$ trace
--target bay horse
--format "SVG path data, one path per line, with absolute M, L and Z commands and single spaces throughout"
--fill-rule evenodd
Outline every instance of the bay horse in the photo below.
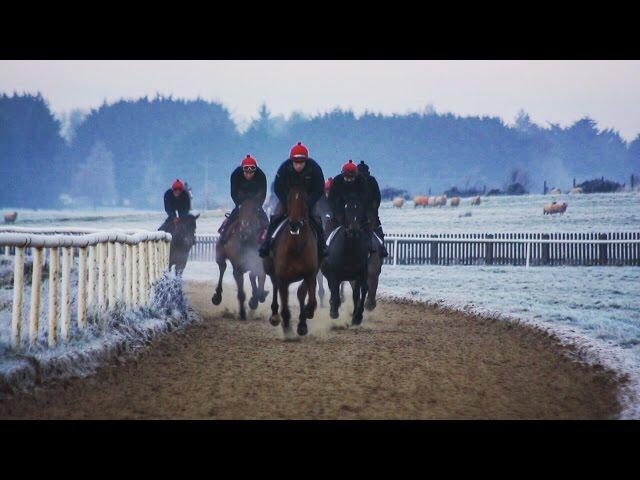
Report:
M 341 303 L 340 288 L 342 281 L 348 281 L 352 282 L 354 309 L 352 317 L 352 325 L 358 325 L 362 322 L 365 298 L 368 292 L 368 264 L 371 241 L 371 237 L 365 227 L 363 206 L 357 201 L 351 199 L 345 206 L 345 225 L 337 227 L 329 237 L 328 255 L 322 265 L 322 273 L 327 278 L 331 294 L 330 303 L 330 317 L 336 319 L 339 315 L 339 307 Z
M 273 326 L 282 325 L 285 336 L 291 332 L 290 319 L 291 315 L 288 304 L 288 289 L 290 284 L 302 280 L 297 292 L 300 308 L 299 322 L 297 328 L 297 334 L 303 336 L 307 334 L 308 330 L 306 319 L 312 319 L 317 305 L 316 296 L 316 276 L 319 269 L 319 261 L 316 235 L 313 228 L 310 224 L 309 211 L 307 204 L 307 192 L 300 186 L 293 186 L 288 193 L 287 202 L 287 217 L 279 225 L 274 232 L 272 239 L 272 248 L 269 256 L 263 258 L 265 272 L 269 275 L 274 289 L 271 307 L 272 314 L 269 321 Z M 278 312 L 278 292 L 280 296 L 281 306 L 280 316 Z M 308 294 L 309 300 L 305 306 L 305 300 Z
M 238 219 L 225 228 L 231 229 L 227 234 L 227 241 L 221 246 L 218 239 L 216 246 L 216 262 L 219 268 L 219 277 L 217 286 L 211 300 L 214 305 L 219 305 L 222 300 L 222 284 L 227 265 L 226 261 L 229 260 L 233 269 L 233 274 L 237 287 L 237 298 L 239 305 L 239 313 L 241 321 L 246 319 L 244 283 L 244 274 L 248 272 L 252 290 L 252 295 L 249 301 L 249 306 L 253 311 L 258 307 L 258 303 L 264 302 L 268 293 L 264 290 L 264 286 L 266 277 L 261 259 L 258 254 L 258 250 L 261 234 L 264 228 L 264 222 L 260 220 L 262 216 L 261 207 L 254 199 L 248 199 L 240 204 L 238 212 Z
M 173 228 L 169 227 L 172 238 L 170 244 L 169 271 L 175 264 L 175 272 L 177 276 L 181 276 L 183 271 L 186 266 L 187 260 L 191 249 L 195 243 L 196 221 L 200 214 L 191 212 L 187 215 L 180 218 L 178 222 Z

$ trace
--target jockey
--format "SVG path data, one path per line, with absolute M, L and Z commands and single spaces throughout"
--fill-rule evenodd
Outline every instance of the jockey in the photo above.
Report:
M 167 218 L 158 229 L 170 233 L 175 225 L 179 222 L 180 218 L 188 215 L 191 208 L 191 200 L 189 195 L 185 189 L 185 185 L 180 179 L 176 179 L 172 184 L 170 189 L 167 190 L 164 195 L 164 208 L 167 214 Z
M 333 228 L 344 223 L 344 214 L 345 204 L 351 200 L 358 200 L 363 207 L 366 216 L 367 213 L 367 202 L 368 198 L 366 182 L 364 178 L 358 175 L 357 165 L 351 159 L 342 166 L 342 173 L 334 177 L 329 193 L 328 199 L 333 215 L 334 221 Z
M 364 161 L 360 161 L 357 167 L 359 175 L 363 177 L 367 186 L 367 200 L 366 205 L 368 210 L 367 215 L 369 219 L 373 222 L 372 226 L 373 230 L 382 241 L 381 250 L 381 257 L 387 257 L 388 253 L 384 244 L 384 234 L 378 213 L 379 208 L 381 201 L 381 195 L 378 183 L 374 176 L 370 175 L 369 167 Z
M 287 198 L 290 188 L 295 185 L 303 185 L 308 195 L 307 203 L 309 212 L 310 224 L 317 234 L 318 252 L 320 258 L 326 256 L 326 249 L 322 225 L 313 212 L 315 204 L 324 192 L 324 176 L 321 168 L 316 161 L 308 157 L 308 149 L 299 141 L 291 150 L 289 158 L 282 163 L 278 170 L 274 184 L 274 192 L 278 199 L 278 205 L 271 219 L 267 232 L 266 237 L 259 250 L 260 256 L 265 257 L 269 255 L 271 239 L 273 232 L 280 222 L 286 218 Z
M 235 205 L 232 211 L 225 220 L 218 231 L 221 235 L 218 243 L 222 245 L 226 242 L 228 230 L 225 227 L 231 224 L 238 217 L 238 209 L 241 203 L 250 198 L 253 198 L 259 206 L 262 214 L 264 225 L 269 221 L 262 207 L 266 197 L 267 184 L 266 177 L 263 171 L 258 167 L 257 162 L 251 155 L 247 154 L 245 158 L 241 161 L 241 165 L 232 172 L 230 180 L 231 188 L 231 196 Z

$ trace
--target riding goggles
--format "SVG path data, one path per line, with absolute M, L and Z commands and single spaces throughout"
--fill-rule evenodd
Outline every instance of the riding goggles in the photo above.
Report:
M 255 172 L 257 168 L 257 167 L 253 165 L 243 166 L 242 168 L 244 172 Z

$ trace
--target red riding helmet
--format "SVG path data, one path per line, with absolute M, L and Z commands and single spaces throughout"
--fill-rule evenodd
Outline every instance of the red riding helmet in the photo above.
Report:
M 172 184 L 171 188 L 173 189 L 171 190 L 184 190 L 184 184 L 180 179 L 176 179 Z
M 297 143 L 297 144 L 293 146 L 290 152 L 290 158 L 295 159 L 299 158 L 302 159 L 307 159 L 308 157 L 308 149 L 300 142 Z
M 357 167 L 355 163 L 350 159 L 349 161 L 342 165 L 342 173 L 346 176 L 353 177 L 357 175 Z
M 325 182 L 324 187 L 325 191 L 329 190 L 330 189 L 333 182 L 333 177 L 329 177 Z
M 241 163 L 241 167 L 249 166 L 253 166 L 257 167 L 257 161 L 249 154 L 247 154 L 245 158 L 244 157 Z

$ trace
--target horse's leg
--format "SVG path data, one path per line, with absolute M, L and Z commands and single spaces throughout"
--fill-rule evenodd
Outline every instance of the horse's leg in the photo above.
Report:
M 291 329 L 290 324 L 290 318 L 291 316 L 288 304 L 288 284 L 284 281 L 278 278 L 278 290 L 280 295 L 281 309 L 281 315 L 283 322 L 283 330 L 285 334 L 289 333 Z
M 278 285 L 277 280 L 274 275 L 270 275 L 273 291 L 272 298 L 271 311 L 272 313 L 269 321 L 273 326 L 277 326 L 281 323 L 281 318 L 278 313 L 279 306 L 278 303 Z
M 259 302 L 262 303 L 265 301 L 268 294 L 269 293 L 265 291 L 265 286 L 266 274 L 262 273 L 257 275 L 258 279 Z
M 258 305 L 258 289 L 256 280 L 256 276 L 253 272 L 249 272 L 249 277 L 252 289 L 252 295 L 249 301 L 249 305 L 252 310 L 256 309 Z
M 345 301 L 344 290 L 344 282 L 340 282 L 340 301 L 343 302 Z
M 368 287 L 367 276 L 364 276 L 359 283 L 360 298 L 358 304 L 354 306 L 354 315 L 353 324 L 358 325 L 362 323 L 364 309 L 365 299 L 368 292 Z
M 339 314 L 340 298 L 340 282 L 333 277 L 328 277 L 327 279 L 330 292 L 330 317 L 334 319 L 338 318 Z
M 238 291 L 237 297 L 239 304 L 239 311 L 241 320 L 246 320 L 246 315 L 245 308 L 244 304 L 246 297 L 244 290 L 244 271 L 243 273 L 239 267 L 238 269 L 234 268 L 233 273 L 234 278 L 236 282 Z
M 380 270 L 377 265 L 373 265 L 368 268 L 368 277 L 367 281 L 368 287 L 368 296 L 366 300 L 365 306 L 368 311 L 373 311 L 376 307 L 376 297 L 378 285 L 379 280 Z
M 226 261 L 226 256 L 220 251 L 223 249 L 217 249 L 218 253 L 216 256 L 216 262 L 219 268 L 219 277 L 218 284 L 215 291 L 214 295 L 212 297 L 212 303 L 215 305 L 220 305 L 222 298 L 222 285 L 224 274 L 226 270 L 227 266 Z
M 352 325 L 356 325 L 360 322 L 357 321 L 358 312 L 358 308 L 360 301 L 360 287 L 361 281 L 357 280 L 350 283 L 352 287 L 353 310 L 352 317 Z
M 320 307 L 324 309 L 324 297 L 325 293 L 323 283 L 323 275 L 321 271 L 318 271 L 317 277 L 318 293 L 319 298 L 320 302 Z
M 308 331 L 306 323 L 306 314 L 304 306 L 307 293 L 307 287 L 306 281 L 302 281 L 297 290 L 297 296 L 299 303 L 300 307 L 299 322 L 297 327 L 297 331 L 298 335 L 302 336 L 306 335 Z
M 307 286 L 309 296 L 309 300 L 305 308 L 305 314 L 307 319 L 312 319 L 314 315 L 317 306 L 316 293 L 316 275 L 310 275 L 304 282 Z

